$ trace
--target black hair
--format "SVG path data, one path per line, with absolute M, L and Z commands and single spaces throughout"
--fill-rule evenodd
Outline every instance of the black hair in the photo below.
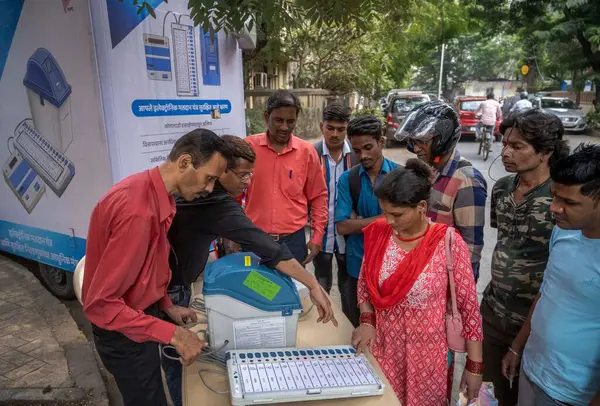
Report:
M 302 110 L 301 104 L 299 99 L 293 92 L 286 90 L 277 90 L 269 97 L 267 101 L 266 112 L 269 115 L 276 109 L 284 107 L 295 107 L 298 115 Z
M 500 131 L 503 135 L 508 128 L 517 128 L 526 142 L 532 146 L 537 153 L 547 154 L 552 153 L 549 159 L 549 165 L 551 166 L 558 160 L 569 155 L 569 148 L 567 142 L 563 140 L 564 128 L 560 119 L 555 115 L 547 112 L 539 108 L 532 109 L 510 113 L 502 122 L 500 126 Z
M 245 141 L 241 138 L 233 135 L 223 135 L 221 138 L 227 143 L 231 154 L 234 160 L 243 159 L 251 163 L 254 163 L 256 159 L 256 155 L 251 145 Z
M 349 139 L 353 136 L 371 136 L 378 141 L 382 138 L 383 134 L 383 126 L 381 120 L 374 116 L 370 115 L 356 117 L 349 121 L 347 131 L 347 135 Z
M 351 113 L 349 107 L 345 106 L 337 101 L 326 106 L 323 110 L 323 114 L 322 121 L 344 122 L 348 122 L 350 118 Z
M 590 197 L 597 205 L 600 201 L 600 145 L 582 143 L 574 150 L 572 154 L 557 161 L 550 169 L 550 175 L 552 180 L 557 183 L 569 186 L 581 185 L 581 194 Z
M 405 167 L 399 167 L 390 172 L 384 177 L 376 188 L 374 192 L 377 198 L 390 202 L 392 205 L 400 207 L 409 207 L 413 208 L 417 206 L 419 202 L 429 200 L 431 194 L 432 184 L 432 171 L 431 167 L 421 160 L 414 158 L 410 158 L 406 163 Z
M 488 101 L 490 99 L 494 99 L 494 94 L 495 93 L 491 92 L 489 93 L 488 93 L 486 97 L 487 97 Z
M 233 162 L 230 150 L 226 142 L 213 132 L 206 129 L 196 129 L 184 135 L 177 140 L 169 153 L 168 160 L 174 163 L 182 154 L 189 154 L 192 159 L 193 168 L 197 168 L 204 164 L 212 158 L 215 153 L 219 153 L 224 156 L 230 167 Z

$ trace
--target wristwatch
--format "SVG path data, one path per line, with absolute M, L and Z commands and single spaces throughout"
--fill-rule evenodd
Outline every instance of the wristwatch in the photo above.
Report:
M 361 216 L 357 216 L 356 219 L 360 219 L 359 220 L 364 218 Z

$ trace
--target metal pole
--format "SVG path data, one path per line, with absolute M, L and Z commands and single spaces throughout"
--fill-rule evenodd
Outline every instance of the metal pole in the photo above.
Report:
M 441 47 L 441 57 L 439 78 L 438 95 L 438 100 L 441 96 L 442 92 L 442 84 L 443 68 L 444 60 L 445 44 L 443 43 Z

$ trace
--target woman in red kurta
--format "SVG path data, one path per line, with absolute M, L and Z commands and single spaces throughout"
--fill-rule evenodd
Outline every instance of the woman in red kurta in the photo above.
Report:
M 375 191 L 383 210 L 383 217 L 364 229 L 365 254 L 359 280 L 358 292 L 362 323 L 353 333 L 353 343 L 360 352 L 369 348 L 381 367 L 403 406 L 447 406 L 453 374 L 448 367 L 448 349 L 445 324 L 446 306 L 449 299 L 445 247 L 446 225 L 430 223 L 425 215 L 431 188 L 431 173 L 429 167 L 421 161 L 411 158 L 404 168 L 398 168 L 385 177 Z M 482 329 L 475 284 L 472 274 L 469 252 L 463 239 L 456 232 L 452 252 L 456 287 L 457 305 L 463 321 L 463 336 L 467 341 L 468 360 L 461 387 L 466 387 L 468 398 L 472 400 L 477 396 L 481 384 L 482 362 Z

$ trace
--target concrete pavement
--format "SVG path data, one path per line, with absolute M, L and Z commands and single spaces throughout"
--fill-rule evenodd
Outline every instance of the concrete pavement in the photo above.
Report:
M 0 404 L 23 404 L 32 405 L 37 403 L 91 405 L 104 406 L 108 405 L 106 390 L 90 343 L 77 327 L 66 307 L 45 289 L 30 271 L 18 263 L 0 254 Z

